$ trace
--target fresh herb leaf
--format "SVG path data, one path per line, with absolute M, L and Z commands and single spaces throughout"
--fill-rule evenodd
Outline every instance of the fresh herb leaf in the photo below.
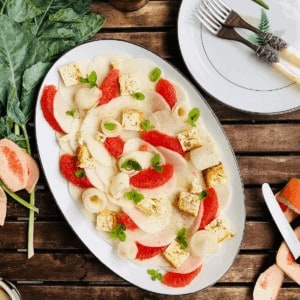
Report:
M 123 168 L 129 171 L 132 170 L 138 171 L 142 169 L 141 165 L 136 161 L 132 159 L 128 159 L 126 160 L 122 163 L 121 168 Z
M 125 241 L 126 239 L 126 235 L 125 230 L 126 232 L 126 226 L 124 224 L 120 224 L 116 226 L 110 233 L 110 237 L 112 238 L 116 238 L 120 240 L 121 241 Z
M 136 204 L 142 201 L 144 198 L 143 194 L 139 193 L 137 190 L 133 189 L 131 189 L 131 191 L 125 193 L 124 196 L 130 200 L 131 200 Z
M 137 100 L 144 100 L 145 99 L 145 95 L 143 93 L 139 92 L 136 92 L 132 94 L 132 97 Z
M 149 76 L 150 81 L 153 82 L 157 81 L 160 78 L 161 74 L 162 73 L 160 68 L 156 67 L 151 71 L 151 72 Z
M 85 173 L 84 170 L 76 170 L 75 172 L 75 176 L 79 178 L 84 178 L 85 177 Z
M 269 6 L 262 0 L 251 0 L 254 2 L 266 9 L 268 10 L 269 8 Z
M 157 172 L 161 173 L 162 171 L 161 162 L 161 158 L 159 154 L 158 153 L 154 155 L 152 159 L 152 166 Z
M 152 125 L 148 119 L 144 120 L 143 120 L 140 125 L 141 125 L 141 126 L 144 130 L 148 132 L 149 131 L 155 128 L 156 127 Z
M 151 277 L 152 282 L 153 281 L 157 280 L 162 281 L 162 274 L 158 271 L 160 270 L 148 269 L 147 272 Z
M 177 240 L 180 245 L 180 246 L 182 249 L 186 249 L 188 247 L 187 243 L 185 239 L 186 229 L 184 226 L 182 229 L 178 231 L 177 236 Z
M 75 117 L 75 114 L 77 110 L 76 109 L 76 108 L 73 109 L 69 111 L 66 111 L 66 115 L 73 117 Z
M 82 77 L 79 79 L 81 83 L 88 83 L 91 89 L 92 88 L 97 86 L 96 80 L 97 82 L 97 75 L 95 71 L 93 71 L 85 78 Z
M 199 118 L 200 116 L 200 112 L 199 108 L 194 108 L 189 112 L 188 117 L 189 123 L 194 127 L 196 126 L 195 123 Z
M 199 195 L 199 200 L 201 201 L 205 200 L 205 199 L 207 196 L 207 192 L 206 191 L 202 191 Z
M 105 130 L 106 129 L 110 131 L 111 131 L 115 130 L 116 126 L 116 124 L 114 123 L 104 123 Z

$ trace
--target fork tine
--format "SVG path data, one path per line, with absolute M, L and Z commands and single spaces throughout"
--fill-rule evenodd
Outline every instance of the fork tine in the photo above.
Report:
M 206 1 L 205 0 L 206 7 L 205 7 L 214 17 L 216 19 L 221 23 L 223 23 L 225 22 L 228 15 L 228 14 L 225 15 L 224 13 L 219 11 L 213 4 L 210 3 L 212 2 Z
M 195 13 L 196 16 L 200 21 L 208 30 L 214 34 L 218 34 L 217 33 L 222 25 L 215 20 L 201 7 L 199 7 L 203 10 L 198 9 L 198 8 L 196 9 L 198 13 Z

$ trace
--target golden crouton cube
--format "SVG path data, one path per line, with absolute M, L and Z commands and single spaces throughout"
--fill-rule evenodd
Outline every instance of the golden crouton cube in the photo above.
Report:
M 96 225 L 96 229 L 101 231 L 105 231 L 109 232 L 113 230 L 117 225 L 117 212 L 111 211 L 107 209 L 104 209 L 104 210 L 97 214 Z
M 143 112 L 135 109 L 124 109 L 122 113 L 122 125 L 123 129 L 128 130 L 141 131 L 142 129 L 140 125 L 143 120 Z
M 143 212 L 148 215 L 153 215 L 160 212 L 161 199 L 152 198 L 148 197 L 145 197 L 143 200 L 136 204 L 136 207 Z
M 96 161 L 91 155 L 86 145 L 82 145 L 78 147 L 76 152 L 77 160 L 77 166 L 81 168 L 90 167 L 94 167 L 96 163 Z
M 197 216 L 200 204 L 199 196 L 188 192 L 180 192 L 178 202 L 178 208 L 184 212 L 190 215 L 195 217 Z
M 72 63 L 71 63 L 69 64 L 68 64 L 58 68 L 60 75 L 64 83 L 67 87 L 75 85 L 79 83 L 80 77 L 82 77 L 80 70 L 76 64 Z
M 187 152 L 188 151 L 192 150 L 201 146 L 201 142 L 196 129 L 195 128 L 191 128 L 191 129 L 185 131 L 178 134 L 178 139 L 182 147 L 183 151 Z
M 134 73 L 130 73 L 126 74 L 121 74 L 119 78 L 120 89 L 120 93 L 122 96 L 125 95 L 130 95 L 136 92 L 140 92 L 141 90 L 141 86 L 140 82 Z
M 179 243 L 175 240 L 173 241 L 172 241 L 163 253 L 163 255 L 168 262 L 175 268 L 177 268 L 181 266 L 190 255 L 190 254 L 186 249 L 182 249 Z
M 222 218 L 217 218 L 214 220 L 205 227 L 206 230 L 217 236 L 218 243 L 220 243 L 234 236 L 234 234 L 229 227 L 226 220 Z
M 220 164 L 211 167 L 203 171 L 204 178 L 205 182 L 207 188 L 213 187 L 219 184 L 225 183 L 227 181 L 227 177 L 222 163 L 218 163 Z

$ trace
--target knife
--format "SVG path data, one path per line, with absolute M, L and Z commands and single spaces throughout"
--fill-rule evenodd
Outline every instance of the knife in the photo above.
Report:
M 289 249 L 297 262 L 298 264 L 300 261 L 300 243 L 297 237 L 281 209 L 278 202 L 273 193 L 268 183 L 264 183 L 262 186 L 262 190 L 265 201 L 270 212 L 279 230 Z

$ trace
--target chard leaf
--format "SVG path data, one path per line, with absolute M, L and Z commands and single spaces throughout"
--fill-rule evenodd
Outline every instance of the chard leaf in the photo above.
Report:
M 72 39 L 76 38 L 76 34 L 73 30 L 68 28 L 64 28 L 62 24 L 54 24 L 51 28 L 44 30 L 42 35 L 39 36 L 39 39 L 43 40 L 46 39 Z
M 20 102 L 21 108 L 24 114 L 26 123 L 28 122 L 31 116 L 32 112 L 33 111 L 35 102 L 30 100 L 34 99 L 35 95 L 36 95 L 38 86 L 41 80 L 44 76 L 51 65 L 52 64 L 48 63 L 39 62 L 25 70 L 22 79 L 23 79 L 22 88 L 22 93 Z
M 35 6 L 35 4 L 30 0 L 9 0 L 11 1 L 7 1 L 6 13 L 10 18 L 19 23 L 33 18 L 36 17 L 42 13 L 41 9 Z
M 52 22 L 58 22 L 67 23 L 71 22 L 78 23 L 82 22 L 80 15 L 75 12 L 72 8 L 67 8 L 65 9 L 61 9 L 59 10 L 55 13 L 49 16 L 49 20 Z

